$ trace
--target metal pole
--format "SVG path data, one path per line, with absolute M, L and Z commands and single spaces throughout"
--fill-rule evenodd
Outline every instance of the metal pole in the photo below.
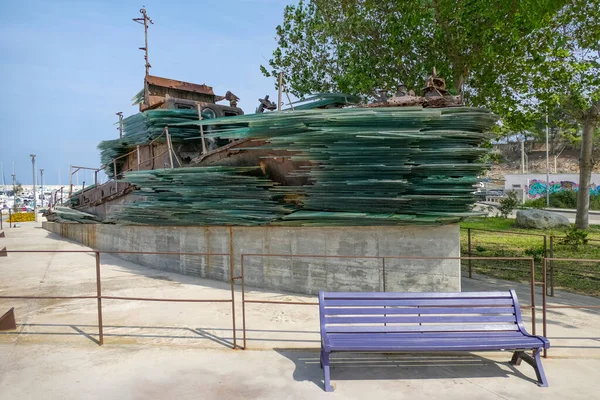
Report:
M 145 75 L 148 76 L 149 74 L 150 65 L 149 60 L 148 39 L 148 21 L 149 17 L 146 15 L 146 11 L 143 7 L 140 11 L 142 12 L 144 19 L 145 41 L 145 49 L 144 47 L 145 53 Z
M 202 153 L 203 155 L 207 153 L 207 149 L 204 137 L 203 127 L 204 126 L 200 125 L 200 130 L 202 149 Z M 198 104 L 197 107 L 198 113 L 198 117 L 200 121 L 203 119 L 201 113 L 201 105 Z
M 97 250 L 95 253 L 96 263 L 96 272 L 97 294 L 98 317 L 99 339 L 99 345 L 103 345 L 103 333 L 102 310 L 102 305 L 101 286 L 100 263 L 100 254 Z
M 12 213 L 10 207 L 9 210 L 9 228 L 12 228 Z
M 34 212 L 34 218 L 36 222 L 37 220 L 37 209 L 36 188 L 36 176 L 35 163 L 35 159 L 36 155 L 34 154 L 30 154 L 30 155 L 32 162 L 33 182 L 33 192 Z
M 548 208 L 550 205 L 549 197 L 550 195 L 550 191 L 549 170 L 549 134 L 548 129 L 549 131 L 548 122 L 548 112 L 546 115 L 546 204 Z
M 247 348 L 246 337 L 246 318 L 245 309 L 246 305 L 245 296 L 245 283 L 244 272 L 245 268 L 244 263 L 244 256 L 245 255 L 241 254 L 241 275 L 240 273 L 242 284 L 241 282 L 242 296 L 242 316 L 243 342 L 244 350 L 248 349 Z
M 525 174 L 525 138 L 523 138 L 523 139 L 521 142 L 521 159 L 522 169 L 522 173 Z
M 534 261 L 532 258 L 530 261 L 530 280 L 531 298 L 531 302 L 532 324 L 532 334 L 535 335 L 536 333 L 536 320 L 535 297 L 535 268 Z
M 230 241 L 229 240 L 230 248 L 230 252 L 229 256 L 230 262 L 230 280 L 232 300 L 232 313 L 233 335 L 233 348 L 236 349 L 237 347 L 236 329 L 235 316 L 235 305 L 234 282 L 234 259 L 233 236 L 233 230 L 231 226 L 229 227 Z
M 165 127 L 166 136 L 168 149 L 170 164 L 170 168 L 172 169 L 174 168 L 173 157 L 171 141 L 170 135 L 168 129 L 168 127 Z
M 543 336 L 547 338 L 547 300 L 546 296 L 547 286 L 547 260 L 548 259 L 544 258 L 543 263 L 543 283 L 544 289 L 542 293 L 542 310 Z M 543 355 L 545 359 L 547 356 L 547 350 L 548 349 L 544 348 Z
M 44 207 L 44 184 L 43 177 L 44 169 L 40 169 L 41 181 L 41 196 L 42 194 L 41 201 L 41 207 Z
M 554 276 L 553 261 L 550 261 L 550 296 L 554 298 Z M 553 247 L 554 241 L 554 236 L 550 236 L 550 259 L 554 258 L 554 245 Z
M 136 148 L 137 160 L 137 169 L 139 172 L 140 168 L 141 161 L 140 156 L 140 147 L 138 144 Z
M 383 292 L 386 292 L 386 268 L 385 257 L 383 257 L 382 260 L 382 266 L 383 284 Z
M 120 138 L 122 138 L 123 134 L 123 113 L 121 112 L 117 112 L 116 114 L 119 118 L 119 129 L 118 127 L 120 134 Z
M 281 71 L 279 75 L 278 100 L 278 111 L 281 111 L 282 101 L 282 90 L 283 74 Z
M 470 257 L 472 256 L 472 251 L 471 232 L 471 228 L 468 228 L 468 257 L 469 255 L 468 264 L 468 274 L 469 278 L 472 278 L 472 261 Z
M 15 192 L 16 186 L 16 176 L 14 172 L 14 162 L 13 165 L 13 172 L 12 176 L 13 194 L 13 209 L 15 209 L 16 205 L 16 190 Z
M 69 169 L 70 173 L 69 182 L 69 199 L 72 195 L 73 184 L 72 181 L 73 174 L 72 171 L 72 165 L 70 165 Z
M 119 192 L 118 191 L 118 182 L 117 169 L 116 160 L 113 159 L 113 171 L 114 185 L 115 193 Z

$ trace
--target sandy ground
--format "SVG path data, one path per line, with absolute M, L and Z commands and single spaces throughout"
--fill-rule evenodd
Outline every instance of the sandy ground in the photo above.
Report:
M 516 368 L 509 365 L 510 354 L 500 352 L 451 355 L 340 355 L 333 359 L 332 377 L 337 392 L 325 394 L 322 390 L 322 372 L 318 364 L 318 308 L 310 305 L 246 304 L 247 350 L 233 350 L 232 303 L 174 303 L 103 300 L 104 346 L 98 346 L 97 304 L 95 299 L 69 300 L 36 300 L 0 299 L 0 314 L 14 306 L 18 331 L 0 332 L 0 399 L 97 399 L 141 399 L 320 398 L 416 398 L 431 397 L 453 399 L 514 399 L 540 395 L 545 399 L 594 399 L 600 389 L 600 382 L 594 379 L 600 366 L 600 312 L 586 310 L 554 309 L 548 312 L 548 335 L 553 346 L 544 362 L 550 388 L 538 388 L 534 383 L 535 373 L 526 363 Z M 0 261 L 0 295 L 96 295 L 95 260 L 91 253 L 11 253 Z M 173 274 L 142 267 L 109 255 L 101 255 L 102 294 L 116 296 L 230 299 L 231 293 L 229 284 Z M 0 246 L 9 249 L 82 250 L 86 248 L 47 232 L 33 222 L 14 229 L 5 229 L 7 238 L 0 238 Z M 463 291 L 516 288 L 523 305 L 530 303 L 528 285 L 477 277 L 463 280 Z M 316 298 L 247 288 L 245 298 L 313 302 Z M 553 305 L 599 305 L 598 299 L 558 292 L 550 301 Z M 235 292 L 236 342 L 243 346 L 241 294 L 239 286 Z M 542 332 L 541 312 L 538 308 L 537 334 Z M 525 310 L 525 319 L 531 327 L 531 313 Z M 540 304 L 542 295 L 538 292 L 536 302 Z

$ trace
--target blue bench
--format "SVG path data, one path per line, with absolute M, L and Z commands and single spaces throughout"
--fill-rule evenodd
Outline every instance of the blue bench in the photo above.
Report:
M 319 292 L 321 347 L 320 362 L 324 372 L 325 391 L 333 391 L 330 381 L 330 352 L 394 352 L 491 351 L 509 350 L 514 352 L 510 364 L 519 365 L 522 359 L 534 368 L 539 386 L 549 386 L 541 363 L 540 353 L 551 346 L 546 338 L 528 334 L 524 326 L 515 290 L 504 292 L 418 293 L 405 293 Z M 533 350 L 533 355 L 527 354 L 526 350 Z

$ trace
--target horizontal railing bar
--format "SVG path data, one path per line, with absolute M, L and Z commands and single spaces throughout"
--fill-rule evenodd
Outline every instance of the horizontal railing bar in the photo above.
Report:
M 231 303 L 232 299 L 187 299 L 165 298 L 152 298 L 136 297 L 114 296 L 41 296 L 7 296 L 1 295 L 0 299 L 73 299 L 99 299 L 120 300 L 143 301 L 175 302 L 214 302 Z
M 216 256 L 230 256 L 230 253 L 209 253 L 187 252 L 162 252 L 140 251 L 116 251 L 93 250 L 7 250 L 8 253 L 90 253 L 113 254 L 147 254 L 170 255 L 193 255 Z
M 353 259 L 400 259 L 423 260 L 505 260 L 532 261 L 533 257 L 457 257 L 441 257 L 413 256 L 362 256 L 340 255 L 321 255 L 299 254 L 268 254 L 246 253 L 241 255 L 244 257 L 294 257 L 301 258 L 299 257 L 312 258 L 330 258 Z
M 571 306 L 555 305 L 557 306 L 546 305 L 546 307 L 547 309 L 552 308 L 565 308 L 584 309 L 588 308 L 595 309 L 600 309 L 600 306 Z
M 245 303 L 249 303 L 268 304 L 279 304 L 300 305 L 319 305 L 319 303 L 317 302 L 292 302 L 280 301 L 260 300 L 244 300 Z
M 1 296 L 0 297 L 2 299 L 96 299 L 99 297 L 95 296 L 7 296 L 3 295 Z
M 119 300 L 144 301 L 172 302 L 198 302 L 198 303 L 202 302 L 225 303 L 230 303 L 233 301 L 230 299 L 186 299 L 164 298 L 153 298 L 137 297 L 115 296 L 101 296 L 100 299 Z
M 508 231 L 490 230 L 486 229 L 474 228 L 462 228 L 461 226 L 461 230 L 465 230 L 469 229 L 472 231 L 479 231 L 495 233 L 506 234 L 513 234 L 527 236 L 538 237 L 542 237 L 540 238 L 546 237 L 546 235 L 536 234 L 531 234 L 522 232 Z

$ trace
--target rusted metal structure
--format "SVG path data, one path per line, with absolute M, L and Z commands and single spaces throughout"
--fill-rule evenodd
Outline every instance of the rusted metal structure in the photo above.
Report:
M 11 307 L 5 314 L 0 317 L 0 331 L 16 330 L 16 322 L 14 312 L 14 307 Z

